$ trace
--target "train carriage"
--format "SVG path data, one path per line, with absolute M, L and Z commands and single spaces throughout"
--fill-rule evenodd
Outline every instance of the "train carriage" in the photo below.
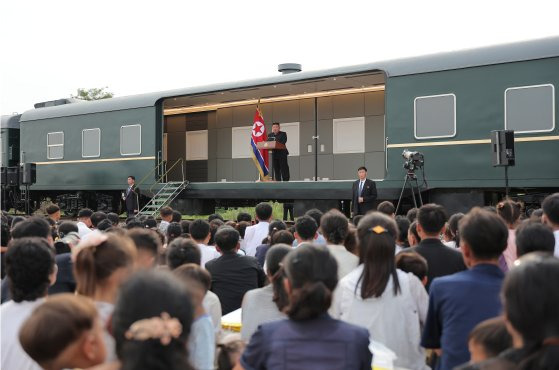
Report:
M 189 184 L 175 192 L 174 206 L 186 212 L 210 212 L 216 204 L 232 205 L 269 199 L 294 201 L 296 214 L 309 206 L 349 208 L 352 181 L 359 166 L 365 165 L 377 183 L 380 199 L 397 199 L 404 181 L 402 150 L 417 150 L 424 154 L 426 181 L 422 189 L 425 199 L 442 203 L 452 212 L 488 202 L 502 196 L 503 169 L 492 167 L 489 135 L 492 130 L 511 129 L 515 131 L 516 166 L 509 170 L 511 188 L 518 194 L 543 195 L 559 188 L 559 129 L 556 123 L 557 99 L 554 88 L 559 85 L 559 37 L 541 40 L 319 71 L 288 73 L 269 78 L 39 108 L 25 112 L 19 117 L 21 162 L 37 162 L 37 182 L 30 189 L 35 200 L 48 196 L 67 200 L 67 207 L 117 208 L 126 175 L 135 175 L 147 196 L 152 196 L 167 183 Z M 258 103 L 267 126 L 279 121 L 287 133 L 291 181 L 280 183 L 257 182 L 257 172 L 250 157 L 249 144 L 252 119 Z

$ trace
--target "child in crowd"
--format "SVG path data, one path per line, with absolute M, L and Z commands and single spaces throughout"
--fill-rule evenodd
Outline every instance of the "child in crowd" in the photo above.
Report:
M 497 356 L 502 352 L 512 346 L 512 339 L 507 330 L 504 318 L 502 317 L 498 317 L 483 321 L 472 330 L 469 336 L 468 345 L 471 357 L 470 363 L 478 363 Z
M 191 328 L 191 335 L 189 336 L 188 345 L 190 355 L 191 363 L 197 370 L 214 370 L 215 350 L 216 346 L 214 328 L 211 317 L 206 312 L 203 306 L 203 301 L 205 296 L 211 285 L 211 278 L 209 272 L 198 265 L 192 263 L 182 265 L 173 270 L 173 274 L 183 281 L 187 289 L 191 294 L 194 305 L 194 318 Z
M 90 298 L 94 301 L 103 325 L 106 328 L 113 311 L 119 288 L 134 270 L 137 253 L 132 240 L 125 236 L 120 236 L 113 233 L 104 234 L 96 231 L 91 233 L 87 239 L 71 250 L 75 254 L 74 273 L 77 284 L 77 293 Z M 107 361 L 116 359 L 114 351 L 114 340 L 107 330 L 105 334 L 105 342 L 107 350 Z
M 32 314 L 23 325 L 19 334 L 21 344 L 26 353 L 42 367 L 47 370 L 60 370 L 70 368 L 86 368 L 103 363 L 106 356 L 106 351 L 103 339 L 103 328 L 95 307 L 92 301 L 84 297 L 68 293 L 62 293 L 49 298 L 34 310 Z

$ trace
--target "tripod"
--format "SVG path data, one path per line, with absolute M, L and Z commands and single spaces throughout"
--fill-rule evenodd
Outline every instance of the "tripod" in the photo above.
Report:
M 415 190 L 417 190 L 419 201 L 419 205 L 422 206 L 423 204 L 421 193 L 418 183 L 417 177 L 412 169 L 406 172 L 405 179 L 404 184 L 403 184 L 399 198 L 395 212 L 396 215 L 399 208 L 402 200 L 405 189 L 409 185 L 413 201 L 414 207 L 418 209 L 418 204 L 416 200 Z

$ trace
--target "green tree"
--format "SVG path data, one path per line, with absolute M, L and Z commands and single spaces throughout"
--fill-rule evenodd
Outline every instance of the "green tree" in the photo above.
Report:
M 109 87 L 104 87 L 102 88 L 89 88 L 91 89 L 79 88 L 77 90 L 77 95 L 72 95 L 72 98 L 83 100 L 87 100 L 87 101 L 104 99 L 111 98 L 115 95 L 111 92 L 105 90 Z

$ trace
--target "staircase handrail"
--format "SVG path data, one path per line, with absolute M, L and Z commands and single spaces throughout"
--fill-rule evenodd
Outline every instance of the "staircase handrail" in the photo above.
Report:
M 136 186 L 139 188 L 146 180 L 162 166 L 166 164 L 166 160 L 161 160 L 157 165 L 144 176 Z M 151 192 L 151 187 L 150 190 Z
M 160 184 L 160 181 L 166 177 L 180 162 L 181 166 L 182 181 L 184 184 L 185 179 L 184 168 L 184 162 L 183 158 L 178 158 L 175 162 L 171 167 L 167 169 L 165 173 L 159 177 L 156 181 L 149 189 L 150 193 L 152 192 L 155 186 Z

